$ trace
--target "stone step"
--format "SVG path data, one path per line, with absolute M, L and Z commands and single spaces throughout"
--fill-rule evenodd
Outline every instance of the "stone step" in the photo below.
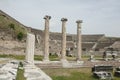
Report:
M 62 63 L 58 61 L 59 62 L 52 61 L 50 62 L 37 62 L 34 64 L 38 67 L 43 68 L 62 68 Z
M 38 63 L 34 64 L 38 67 L 43 68 L 64 68 L 63 64 L 61 62 L 53 63 L 55 62 L 46 63 L 42 62 L 44 63 Z M 70 64 L 66 67 L 71 68 L 80 68 L 81 67 L 83 63 L 71 62 L 71 61 L 67 64 Z
M 94 65 L 100 65 L 101 64 L 101 65 L 111 65 L 117 67 L 120 66 L 120 62 L 119 61 L 84 61 L 84 63 L 77 63 L 76 61 L 69 61 L 69 66 L 68 66 L 69 68 L 80 68 L 80 67 L 93 67 Z M 40 67 L 40 68 L 64 68 L 63 64 L 60 62 L 55 63 L 55 62 L 50 62 L 50 63 L 37 63 L 36 66 Z M 70 66 L 70 67 L 69 66 Z
M 52 80 L 52 78 L 50 77 L 39 68 L 34 65 L 33 65 L 28 64 L 24 65 L 24 75 L 26 79 L 27 80 Z
M 49 64 L 36 64 L 37 67 L 44 68 L 62 68 L 62 64 L 53 64 L 55 65 L 51 64 L 53 65 Z

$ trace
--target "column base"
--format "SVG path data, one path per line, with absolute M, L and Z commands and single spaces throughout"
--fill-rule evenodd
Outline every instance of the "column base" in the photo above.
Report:
M 34 65 L 34 61 L 30 62 L 32 61 L 24 61 L 28 64 Z
M 68 62 L 67 59 L 62 59 L 59 61 L 64 62 Z
M 85 61 L 77 60 L 78 65 L 79 64 L 83 64 L 84 62 Z
M 61 61 L 63 68 L 71 68 L 71 66 L 69 62 L 65 59 L 61 59 Z
M 50 62 L 50 60 L 48 59 L 43 59 L 43 62 Z

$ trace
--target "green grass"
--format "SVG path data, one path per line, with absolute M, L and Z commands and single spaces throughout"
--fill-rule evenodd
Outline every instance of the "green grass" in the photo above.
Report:
M 44 71 L 49 75 L 50 75 L 53 80 L 99 80 L 95 78 L 92 76 L 91 68 L 80 68 L 78 69 L 43 69 L 43 71 Z M 114 77 L 114 80 L 120 80 L 120 78 Z
M 34 56 L 34 60 L 37 60 L 42 61 L 43 57 L 44 56 L 36 55 Z
M 24 76 L 24 69 L 20 69 L 22 68 L 23 68 L 23 65 L 21 61 L 19 64 L 19 68 L 18 68 L 16 80 L 26 80 L 26 78 Z M 21 68 L 20 68 L 20 67 L 21 67 Z
M 19 60 L 25 60 L 25 55 L 10 55 L 12 54 L 8 55 L 4 54 L 0 54 L 0 58 L 11 58 Z M 53 55 L 49 56 L 50 61 L 59 61 L 61 59 L 56 55 Z M 34 60 L 42 61 L 43 60 L 43 56 L 39 55 L 35 55 L 34 58 Z M 84 55 L 83 57 L 82 55 L 82 60 L 86 61 L 91 57 L 88 55 Z M 68 61 L 75 61 L 76 59 L 76 57 L 66 57 Z M 97 60 L 103 60 L 102 56 L 95 56 L 94 58 Z
M 25 55 L 12 55 L 0 54 L 0 58 L 11 58 L 19 60 L 25 60 Z M 34 58 L 36 60 L 42 61 L 43 60 L 43 56 L 37 55 L 35 55 Z M 56 56 L 51 56 L 49 57 L 51 61 L 61 60 Z
M 56 55 L 52 55 L 49 57 L 51 61 L 59 61 L 60 60 L 58 56 Z
M 17 74 L 16 80 L 26 80 L 24 76 L 24 70 L 22 69 L 18 69 Z
M 54 55 L 50 55 L 52 56 L 49 56 L 50 61 L 59 61 L 60 60 L 58 56 Z M 43 60 L 43 56 L 37 55 L 35 55 L 34 58 L 36 60 L 42 61 Z
M 25 58 L 25 56 L 23 55 L 12 55 L 0 54 L 0 58 L 11 58 L 19 60 L 24 60 Z
M 85 68 L 71 69 L 62 69 L 64 68 L 60 69 L 51 69 L 47 68 L 49 69 L 43 69 L 43 71 L 44 71 L 49 75 L 50 75 L 53 80 L 97 80 L 99 79 L 95 79 L 92 75 L 91 68 Z M 25 56 L 23 55 L 18 55 L 20 56 L 16 55 L 0 55 L 0 57 L 5 58 L 13 58 L 19 60 L 25 60 Z M 25 70 L 18 69 L 18 71 L 17 80 L 25 80 L 23 75 L 24 71 Z M 34 56 L 35 60 L 42 60 L 43 58 L 43 56 L 36 55 Z M 50 56 L 50 60 L 58 60 L 60 59 L 56 56 Z M 74 60 L 76 58 L 74 57 L 66 57 L 70 60 Z M 114 77 L 114 80 L 120 80 L 120 78 Z M 88 57 L 84 57 L 85 59 Z
M 91 72 L 90 74 L 90 69 L 83 68 L 81 69 L 43 69 L 43 72 L 44 70 L 47 74 L 51 76 L 53 80 L 97 80 L 93 78 Z

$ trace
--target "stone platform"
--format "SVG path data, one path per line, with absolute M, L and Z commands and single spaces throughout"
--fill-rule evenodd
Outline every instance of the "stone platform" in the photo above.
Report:
M 28 64 L 24 66 L 24 76 L 26 79 L 27 80 L 53 80 L 39 68 L 34 65 L 30 65 Z
M 89 61 L 83 61 L 79 63 L 78 63 L 75 61 L 67 61 L 69 62 L 69 66 L 68 67 L 64 67 L 62 63 L 59 61 L 50 61 L 46 63 L 45 63 L 41 61 L 35 61 L 35 65 L 38 67 L 43 68 L 74 68 L 87 67 L 93 67 L 95 65 L 110 65 L 115 67 L 119 67 L 120 66 L 120 62 L 118 61 L 91 61 L 93 62 Z
M 75 61 L 68 61 L 64 63 L 63 61 L 51 61 L 44 63 L 46 62 L 40 61 L 35 61 L 35 65 L 38 67 L 43 68 L 77 68 L 82 66 L 84 62 L 82 60 L 82 64 L 81 62 L 79 63 Z

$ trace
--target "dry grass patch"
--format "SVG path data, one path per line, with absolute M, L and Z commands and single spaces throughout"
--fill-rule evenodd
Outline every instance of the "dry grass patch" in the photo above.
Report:
M 43 71 L 49 75 L 53 80 L 99 80 L 95 78 L 92 76 L 91 68 L 85 68 L 71 69 L 66 69 L 60 68 L 62 69 L 43 69 Z M 120 80 L 120 78 L 114 77 L 114 80 Z
M 90 69 L 86 68 L 80 68 L 78 69 L 43 69 L 43 71 L 45 71 L 48 75 L 52 77 L 53 80 L 89 80 L 87 79 L 92 80 L 96 80 L 94 79 L 90 79 L 92 78 L 92 74 Z

